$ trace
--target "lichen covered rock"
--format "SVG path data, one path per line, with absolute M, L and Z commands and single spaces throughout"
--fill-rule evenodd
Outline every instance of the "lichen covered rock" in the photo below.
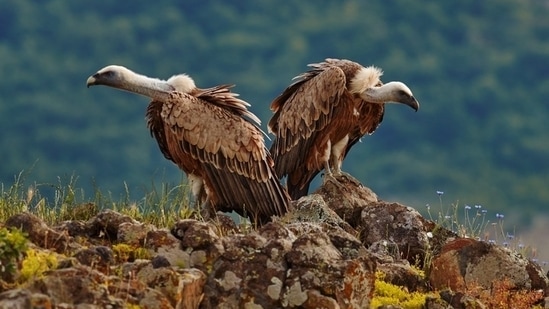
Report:
M 488 289 L 492 287 L 493 283 L 504 279 L 509 280 L 514 289 L 541 290 L 547 289 L 549 282 L 539 266 L 507 248 L 468 238 L 459 238 L 448 243 L 442 248 L 442 252 L 433 259 L 431 272 L 429 278 L 431 285 L 437 289 L 451 288 L 456 291 L 465 291 L 469 287 L 477 285 Z
M 489 308 L 502 304 L 510 308 L 528 308 L 534 305 L 543 305 L 543 298 L 548 299 L 549 281 L 539 266 L 504 248 L 471 239 L 464 239 L 424 218 L 412 208 L 399 204 L 380 201 L 376 195 L 350 176 L 338 176 L 339 184 L 329 180 L 315 193 L 293 202 L 293 211 L 259 228 L 237 226 L 226 216 L 220 214 L 214 222 L 183 218 L 168 229 L 141 223 L 125 215 L 109 210 L 102 211 L 84 221 L 65 221 L 54 227 L 49 227 L 39 218 L 29 213 L 22 213 L 7 219 L 5 226 L 24 230 L 30 242 L 27 252 L 21 252 L 17 271 L 10 282 L 0 282 L 0 308 L 126 308 L 131 305 L 148 308 L 367 308 L 373 305 L 389 308 L 407 307 L 406 301 L 413 301 L 414 308 Z M 398 295 L 413 295 L 413 299 L 399 299 Z M 392 290 L 396 295 L 385 297 Z

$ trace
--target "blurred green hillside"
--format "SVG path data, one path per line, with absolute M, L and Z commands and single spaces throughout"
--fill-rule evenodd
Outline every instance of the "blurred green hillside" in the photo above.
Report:
M 199 86 L 206 87 L 221 83 L 236 83 L 235 91 L 252 104 L 252 109 L 263 121 L 264 130 L 270 115 L 269 104 L 308 64 L 329 57 L 352 59 L 365 65 L 375 64 L 385 70 L 384 81 L 399 80 L 408 84 L 422 105 L 418 113 L 397 105 L 388 106 L 384 122 L 376 133 L 354 147 L 343 167 L 386 200 L 399 201 L 420 209 L 439 200 L 434 190 L 445 190 L 444 201 L 477 204 L 501 212 L 520 212 L 522 224 L 535 214 L 549 212 L 549 129 L 549 2 L 540 0 L 390 1 L 202 1 L 109 1 L 91 2 L 51 0 L 47 1 L 0 1 L 0 149 L 0 182 L 8 187 L 20 171 L 32 169 L 26 182 L 46 184 L 75 175 L 79 176 L 79 185 L 93 195 L 93 184 L 118 196 L 124 193 L 124 181 L 137 199 L 152 182 L 164 181 L 179 182 L 182 176 L 176 167 L 164 159 L 147 130 L 144 118 L 147 99 L 103 87 L 85 89 L 86 78 L 107 64 L 121 64 L 146 75 L 162 78 L 184 72 L 190 74 Z

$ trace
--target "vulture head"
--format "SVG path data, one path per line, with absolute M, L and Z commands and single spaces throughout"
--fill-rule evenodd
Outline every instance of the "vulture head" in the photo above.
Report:
M 98 85 L 103 85 L 143 95 L 155 99 L 165 98 L 169 92 L 174 91 L 175 87 L 171 85 L 167 82 L 159 79 L 153 78 L 138 74 L 122 66 L 114 65 L 109 65 L 98 71 L 87 79 L 87 87 Z
M 132 80 L 132 77 L 136 76 L 137 74 L 130 70 L 122 66 L 114 65 L 109 65 L 91 76 L 87 80 L 87 87 L 98 85 L 102 85 L 109 86 L 116 88 L 120 88 L 126 83 Z
M 419 108 L 419 102 L 416 100 L 411 91 L 404 83 L 395 81 L 383 84 L 380 79 L 383 73 L 379 68 L 372 66 L 359 70 L 351 82 L 350 89 L 351 92 L 359 95 L 364 100 L 368 102 L 384 104 L 385 103 L 399 103 L 407 105 L 414 109 L 416 112 Z

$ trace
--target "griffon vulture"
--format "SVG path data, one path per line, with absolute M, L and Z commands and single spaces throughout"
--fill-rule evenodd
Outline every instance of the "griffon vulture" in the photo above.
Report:
M 147 124 L 163 155 L 186 173 L 192 185 L 192 191 L 198 203 L 202 203 L 207 215 L 211 215 L 214 211 L 234 211 L 261 224 L 270 220 L 272 216 L 281 216 L 289 210 L 289 197 L 275 173 L 272 159 L 264 143 L 264 134 L 258 127 L 260 121 L 254 114 L 247 110 L 248 103 L 237 98 L 237 94 L 231 92 L 232 85 L 221 85 L 206 89 L 197 88 L 193 80 L 185 74 L 173 76 L 166 81 L 137 74 L 122 66 L 109 65 L 88 78 L 86 86 L 105 85 L 145 96 L 152 99 L 147 109 L 146 116 Z
M 384 104 L 392 102 L 405 104 L 417 111 L 419 104 L 408 87 L 401 82 L 390 82 L 384 85 L 380 79 L 382 71 L 374 66 L 366 67 L 349 60 L 327 59 L 323 62 L 309 65 L 312 69 L 295 77 L 295 81 L 272 102 L 271 107 L 274 113 L 268 124 L 269 129 L 276 137 L 270 150 L 275 163 L 275 169 L 279 177 L 287 176 L 286 182 L 290 196 L 295 199 L 307 194 L 310 183 L 321 170 L 325 170 L 325 181 L 341 174 L 342 161 L 352 146 L 366 134 L 372 134 L 383 120 Z

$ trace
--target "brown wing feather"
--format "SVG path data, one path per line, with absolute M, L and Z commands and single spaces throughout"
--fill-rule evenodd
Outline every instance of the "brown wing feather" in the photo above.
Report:
M 202 177 L 209 192 L 208 196 L 213 206 L 219 210 L 234 210 L 242 214 L 252 215 L 260 221 L 265 222 L 273 215 L 281 215 L 288 211 L 289 199 L 274 173 L 272 160 L 264 145 L 263 134 L 258 127 L 243 118 L 248 112 L 242 109 L 242 101 L 222 92 L 229 90 L 225 88 L 216 93 L 203 94 L 198 97 L 187 94 L 175 92 L 171 94 L 171 99 L 161 105 L 160 117 L 164 127 L 164 136 L 156 126 L 159 120 L 148 120 L 152 125 L 151 130 L 165 156 L 177 164 L 189 174 L 188 168 L 195 168 L 197 175 Z M 153 102 L 154 108 L 150 107 L 149 111 L 158 113 L 157 103 Z M 237 99 L 234 101 L 220 102 L 223 97 Z M 216 102 L 206 101 L 207 98 L 217 100 Z
M 269 124 L 269 129 L 277 136 L 271 149 L 271 153 L 275 162 L 275 168 L 280 178 L 310 163 L 317 154 L 311 151 L 313 146 L 322 148 L 326 145 L 318 145 L 317 141 L 331 122 L 335 110 L 345 89 L 346 80 L 342 70 L 335 66 L 319 66 L 319 67 L 300 75 L 298 81 L 290 86 L 277 98 L 272 102 L 271 107 L 275 113 Z

